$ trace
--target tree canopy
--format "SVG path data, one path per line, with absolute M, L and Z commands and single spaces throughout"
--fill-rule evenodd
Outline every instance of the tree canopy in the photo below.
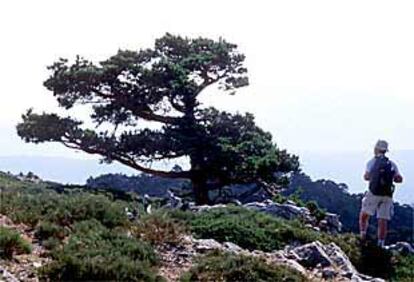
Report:
M 102 62 L 95 63 L 78 56 L 74 62 L 62 58 L 49 67 L 51 75 L 44 83 L 45 87 L 52 92 L 61 107 L 68 110 L 78 105 L 89 105 L 91 109 L 90 116 L 95 128 L 87 128 L 82 121 L 69 116 L 62 117 L 54 113 L 38 113 L 28 110 L 23 116 L 23 121 L 17 125 L 18 135 L 27 142 L 58 142 L 70 148 L 102 156 L 106 162 L 116 161 L 142 172 L 169 178 L 186 178 L 191 179 L 197 203 L 208 203 L 207 183 L 213 180 L 219 187 L 230 184 L 254 182 L 258 180 L 273 181 L 277 180 L 277 172 L 286 173 L 298 169 L 298 159 L 277 147 L 273 142 L 271 134 L 262 130 L 256 125 L 252 114 L 233 114 L 215 109 L 202 107 L 198 97 L 205 89 L 217 86 L 218 90 L 224 93 L 234 94 L 237 89 L 248 85 L 247 70 L 244 65 L 245 56 L 237 50 L 237 46 L 222 39 L 214 40 L 203 38 L 193 39 L 167 34 L 155 41 L 155 47 L 137 51 L 119 50 L 117 54 Z M 162 170 L 151 168 L 148 164 L 153 161 L 164 160 L 172 161 L 185 156 L 190 160 L 190 170 Z M 148 126 L 142 126 L 142 121 L 146 121 Z

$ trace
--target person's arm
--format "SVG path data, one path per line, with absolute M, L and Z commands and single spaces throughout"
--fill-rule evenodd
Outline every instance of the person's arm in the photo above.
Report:
M 403 181 L 403 177 L 399 174 L 397 175 L 395 175 L 394 178 L 394 182 L 397 183 L 402 183 Z
M 369 161 L 366 166 L 366 168 L 363 178 L 365 179 L 363 180 L 369 181 L 370 179 L 370 172 L 372 168 L 372 161 Z
M 393 179 L 395 183 L 401 183 L 403 182 L 403 178 L 399 171 L 399 170 L 396 164 L 394 163 L 392 163 L 394 172 L 394 177 Z
M 368 171 L 366 171 L 364 175 L 364 180 L 369 181 L 370 179 L 370 175 Z

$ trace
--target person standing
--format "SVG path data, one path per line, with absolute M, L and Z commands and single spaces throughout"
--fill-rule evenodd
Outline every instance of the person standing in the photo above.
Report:
M 394 183 L 402 183 L 403 179 L 396 164 L 394 162 L 387 158 L 386 154 L 388 151 L 388 143 L 383 140 L 378 140 L 374 148 L 374 157 L 367 164 L 364 179 L 369 182 L 369 189 L 363 198 L 359 220 L 361 240 L 365 241 L 369 222 L 369 218 L 375 214 L 378 220 L 378 246 L 384 247 L 387 233 L 387 225 L 392 216 L 393 210 L 393 202 L 392 198 L 395 186 Z

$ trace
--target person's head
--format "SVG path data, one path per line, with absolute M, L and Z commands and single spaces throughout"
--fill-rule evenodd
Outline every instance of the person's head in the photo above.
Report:
M 377 155 L 384 155 L 387 151 L 388 153 L 388 142 L 384 140 L 378 140 L 376 144 L 375 145 L 374 150 L 374 154 Z

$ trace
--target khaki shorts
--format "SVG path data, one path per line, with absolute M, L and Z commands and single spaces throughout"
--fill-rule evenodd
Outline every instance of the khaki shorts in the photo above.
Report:
M 385 196 L 377 196 L 368 191 L 362 200 L 362 204 L 361 211 L 372 216 L 372 215 L 376 214 L 377 218 L 379 219 L 383 219 L 390 220 L 393 214 L 393 202 L 391 197 Z

